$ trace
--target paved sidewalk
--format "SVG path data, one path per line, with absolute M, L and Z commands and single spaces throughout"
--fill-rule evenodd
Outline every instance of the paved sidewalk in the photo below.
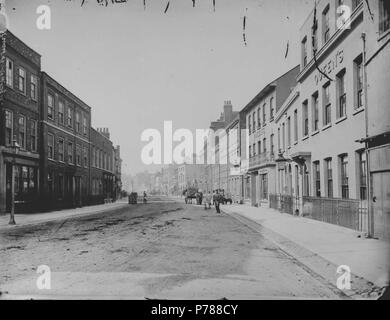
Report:
M 17 227 L 42 223 L 76 217 L 85 216 L 106 212 L 108 211 L 120 209 L 129 205 L 123 200 L 122 200 L 115 203 L 105 204 L 72 209 L 51 212 L 30 214 L 16 214 L 15 216 L 16 226 L 9 225 L 9 214 L 3 215 L 0 216 L 0 230 L 8 229 Z
M 358 232 L 349 229 L 326 223 L 306 218 L 293 216 L 288 214 L 283 214 L 276 210 L 267 208 L 258 208 L 245 205 L 235 205 L 229 206 L 227 205 L 222 207 L 222 211 L 234 216 L 238 215 L 248 219 L 275 233 L 309 251 L 315 256 L 319 256 L 335 266 L 345 265 L 349 266 L 353 274 L 366 280 L 371 282 L 380 288 L 388 285 L 388 280 L 390 268 L 390 243 L 383 241 L 372 239 L 368 239 Z

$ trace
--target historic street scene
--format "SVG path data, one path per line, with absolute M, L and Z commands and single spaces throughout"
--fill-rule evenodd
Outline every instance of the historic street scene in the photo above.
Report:
M 82 0 L 32 1 L 0 0 L 0 300 L 43 299 L 212 300 L 359 299 L 374 300 L 383 298 L 389 286 L 390 270 L 390 2 L 385 0 L 280 0 L 172 1 Z

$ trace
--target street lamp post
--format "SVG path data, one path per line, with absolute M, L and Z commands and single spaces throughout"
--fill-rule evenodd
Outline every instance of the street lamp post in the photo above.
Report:
M 14 214 L 15 216 L 15 173 L 16 155 L 19 153 L 20 147 L 16 140 L 14 140 L 13 143 L 12 147 L 13 155 L 12 167 L 11 184 L 11 208 L 9 224 L 11 225 L 15 225 L 16 224 Z

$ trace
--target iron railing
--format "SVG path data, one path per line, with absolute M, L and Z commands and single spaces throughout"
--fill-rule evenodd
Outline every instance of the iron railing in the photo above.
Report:
M 270 207 L 284 213 L 295 215 L 299 213 L 303 216 L 316 220 L 341 226 L 358 231 L 364 232 L 368 232 L 368 218 L 367 201 L 351 199 L 320 198 L 316 197 L 298 197 L 289 195 L 271 194 L 269 196 Z
M 319 198 L 314 197 L 303 197 L 303 215 L 316 220 L 338 225 L 358 231 L 367 231 L 367 224 L 368 218 L 367 205 L 365 201 L 350 199 Z
M 292 215 L 296 214 L 297 210 L 299 210 L 299 204 L 300 200 L 299 197 L 294 196 L 290 195 L 278 194 L 279 195 L 274 194 L 270 194 L 269 197 L 270 207 L 274 209 L 278 210 L 284 213 L 287 213 Z

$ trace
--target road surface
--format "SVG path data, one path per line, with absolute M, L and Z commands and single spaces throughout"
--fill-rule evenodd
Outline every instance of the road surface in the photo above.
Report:
M 130 206 L 120 211 L 11 229 L 0 232 L 0 288 L 3 298 L 48 298 L 75 299 L 79 298 L 120 299 L 288 299 L 302 298 L 327 299 L 341 298 L 337 291 L 298 265 L 272 242 L 253 230 L 227 215 L 216 213 L 214 209 L 206 211 L 201 207 L 175 202 L 157 202 L 144 205 Z M 36 269 L 42 265 L 48 266 L 50 270 L 50 289 L 38 289 L 37 280 L 40 276 Z

